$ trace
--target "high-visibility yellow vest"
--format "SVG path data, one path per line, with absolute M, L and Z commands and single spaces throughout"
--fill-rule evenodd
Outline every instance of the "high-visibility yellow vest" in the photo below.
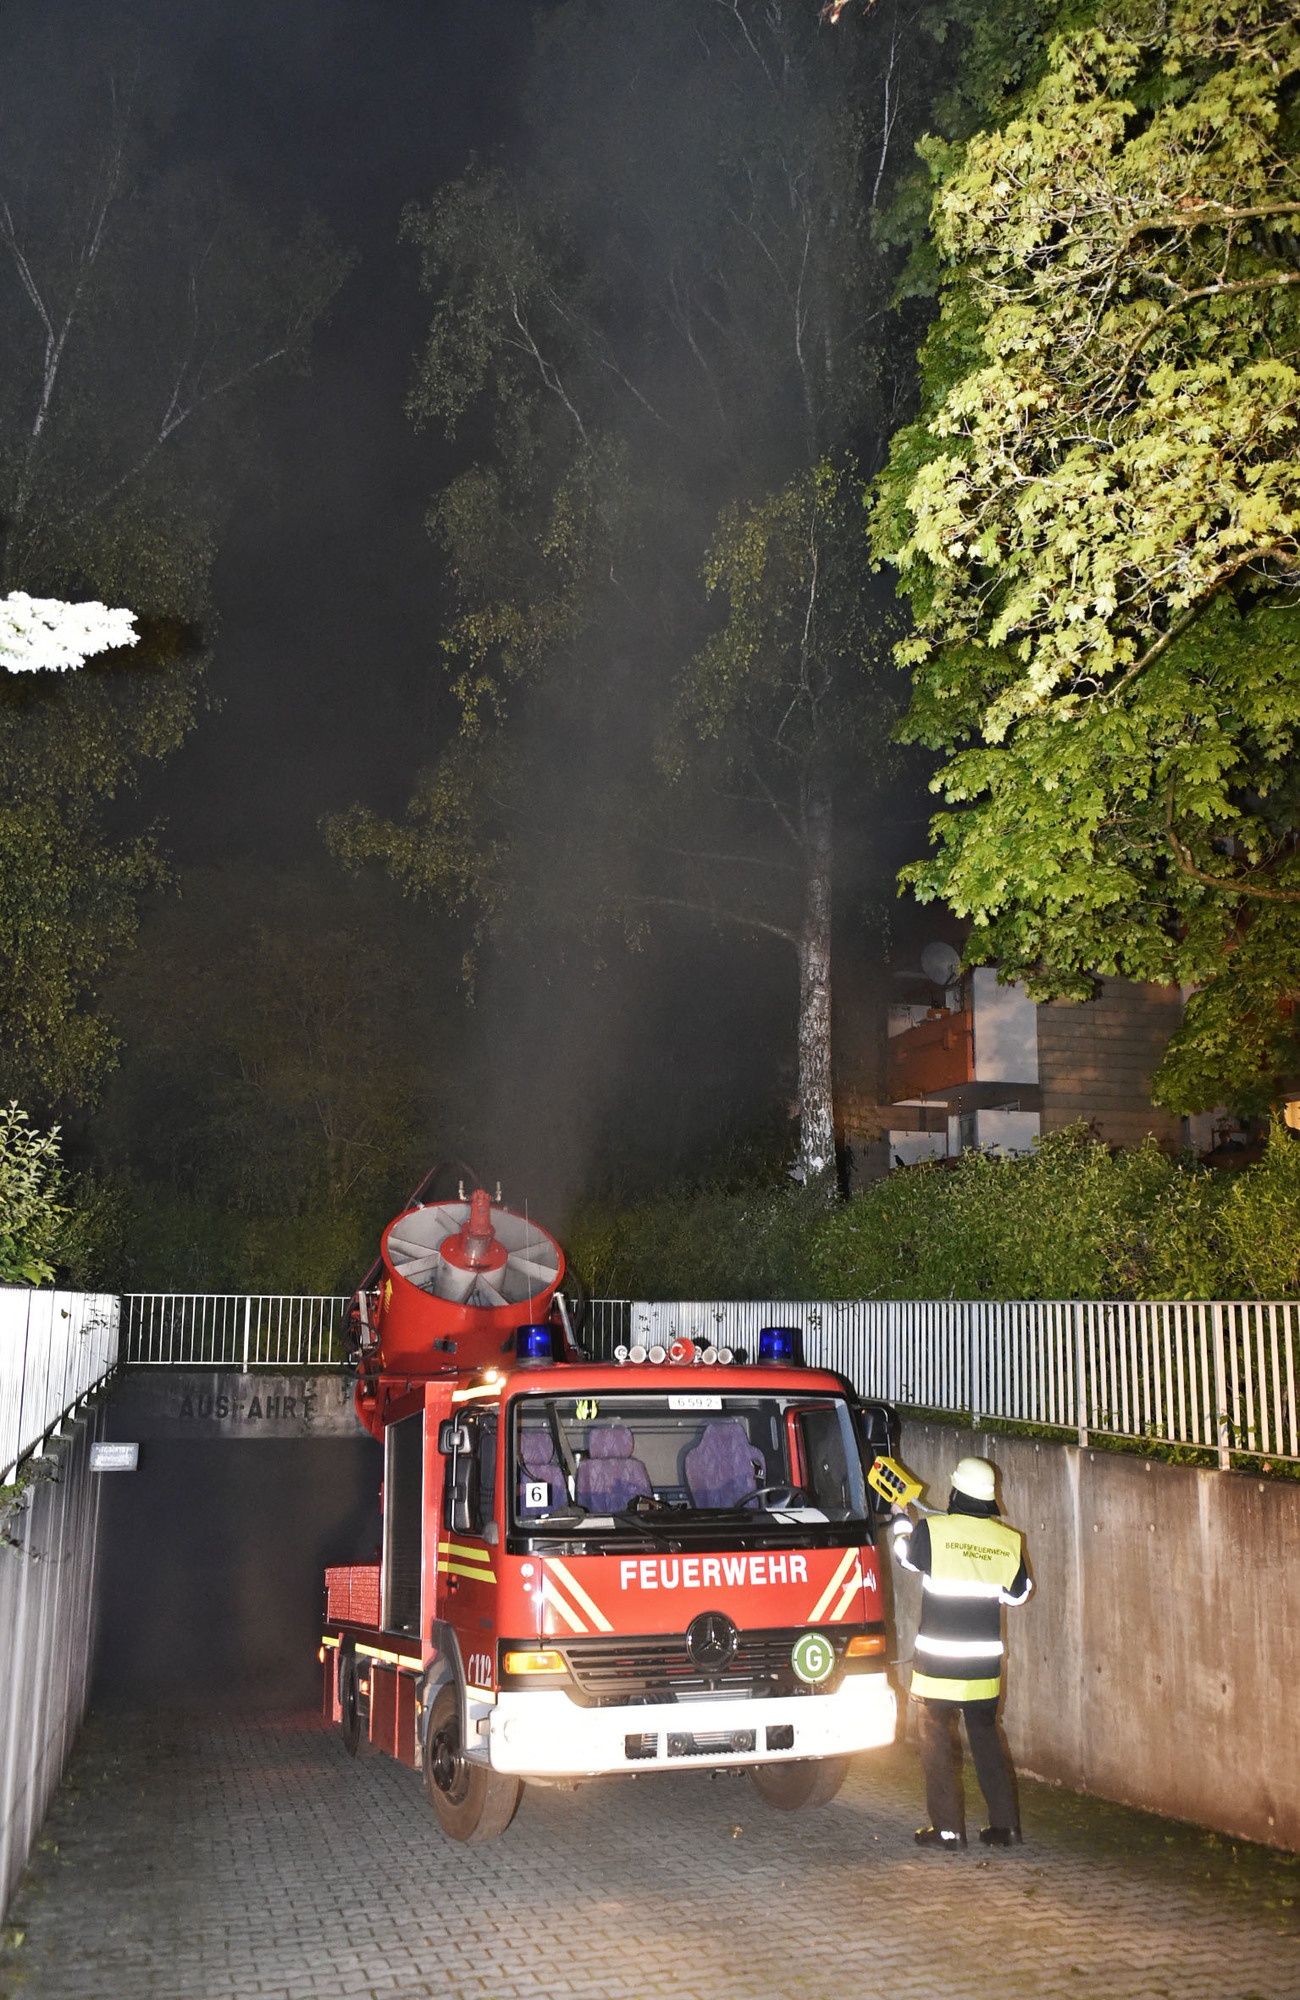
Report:
M 960 1702 L 996 1698 L 1000 1691 L 1002 1657 L 1001 1606 L 1023 1601 L 1030 1587 L 1023 1567 L 1021 1534 L 995 1518 L 951 1514 L 929 1516 L 922 1525 L 928 1537 L 928 1551 L 919 1530 L 912 1538 L 913 1548 L 899 1557 L 922 1575 L 923 1600 L 910 1689 L 913 1695 Z

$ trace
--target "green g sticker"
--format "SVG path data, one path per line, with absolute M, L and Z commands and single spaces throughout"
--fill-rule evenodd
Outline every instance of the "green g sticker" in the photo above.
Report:
M 835 1653 L 832 1644 L 819 1632 L 806 1632 L 796 1642 L 792 1650 L 791 1661 L 796 1675 L 806 1684 L 815 1685 L 825 1680 L 833 1670 L 835 1663 Z

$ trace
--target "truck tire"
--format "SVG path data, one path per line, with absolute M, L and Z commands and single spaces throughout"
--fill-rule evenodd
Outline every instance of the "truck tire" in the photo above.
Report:
M 849 1760 L 845 1756 L 754 1766 L 750 1774 L 756 1790 L 768 1806 L 785 1811 L 825 1805 L 837 1794 L 847 1774 Z
M 355 1652 L 349 1646 L 340 1650 L 337 1667 L 339 1705 L 341 1714 L 340 1727 L 344 1746 L 350 1756 L 357 1757 L 364 1731 L 364 1719 L 362 1714 L 358 1667 Z
M 430 1716 L 424 1758 L 425 1780 L 429 1798 L 444 1833 L 462 1842 L 485 1843 L 504 1833 L 516 1813 L 522 1789 L 521 1782 L 463 1757 L 461 1703 L 458 1689 L 447 1684 L 437 1693 Z

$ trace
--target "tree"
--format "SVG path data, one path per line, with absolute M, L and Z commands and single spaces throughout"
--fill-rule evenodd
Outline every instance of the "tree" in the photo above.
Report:
M 850 474 L 824 461 L 763 503 L 727 510 L 704 569 L 707 588 L 727 601 L 727 619 L 682 674 L 672 721 L 661 745 L 660 765 L 675 787 L 692 779 L 699 793 L 712 789 L 733 844 L 727 849 L 650 843 L 664 874 L 680 880 L 639 900 L 695 910 L 713 920 L 773 935 L 794 948 L 798 966 L 799 1179 L 811 1184 L 835 1165 L 831 992 L 836 793 L 845 774 L 858 762 L 858 806 L 865 792 L 859 759 L 871 755 L 873 786 L 891 774 L 888 746 L 893 707 L 885 678 L 871 673 L 886 651 L 884 618 L 862 586 L 857 488 Z
M 1099 973 L 1198 985 L 1156 1089 L 1164 1103 L 1189 1111 L 1229 1098 L 1254 1109 L 1300 1061 L 1293 1006 L 1300 989 L 1300 806 L 1293 757 L 1300 706 L 1300 285 L 1293 230 L 1300 207 L 1293 102 L 1300 34 L 1288 0 L 1182 0 L 1182 5 L 1059 36 L 1017 115 L 953 154 L 935 146 L 934 239 L 947 267 L 941 312 L 923 353 L 924 415 L 898 434 L 874 504 L 875 551 L 898 567 L 916 629 L 897 651 L 915 687 L 904 734 L 946 754 L 936 785 L 950 807 L 933 821 L 937 852 L 906 873 L 921 899 L 940 897 L 974 922 L 967 955 L 1028 979 L 1035 994 L 1085 997 Z
M 160 869 L 153 834 L 109 831 L 110 809 L 146 761 L 170 754 L 195 722 L 205 657 L 209 573 L 223 523 L 253 460 L 253 391 L 272 371 L 303 362 L 311 333 L 347 268 L 314 222 L 292 236 L 268 226 L 217 185 L 160 165 L 166 94 L 142 52 L 82 18 L 77 34 L 58 10 L 17 6 L 6 17 L 6 68 L 0 91 L 0 334 L 7 362 L 0 388 L 0 588 L 41 599 L 98 600 L 131 607 L 140 636 L 129 657 L 120 646 L 69 677 L 0 674 L 0 1085 L 30 1103 L 87 1102 L 112 1058 L 113 1039 L 94 1007 L 94 988 L 111 956 L 134 935 L 136 898 Z
M 818 748 L 832 731 L 844 650 L 816 566 L 849 527 L 833 465 L 855 452 L 871 467 L 900 414 L 909 365 L 889 337 L 888 258 L 873 247 L 868 210 L 917 114 L 921 75 L 915 22 L 867 18 L 824 31 L 806 4 L 668 0 L 650 8 L 569 0 L 544 27 L 533 81 L 530 172 L 476 171 L 406 218 L 435 307 L 411 400 L 415 418 L 467 439 L 468 464 L 439 492 L 429 519 L 456 597 L 443 652 L 458 723 L 399 822 L 359 807 L 333 824 L 332 845 L 352 865 L 377 857 L 408 887 L 473 915 L 480 938 L 643 930 L 649 913 L 716 917 L 799 946 L 804 1170 L 819 1173 L 830 1154 L 828 950 L 834 831 L 831 770 Z M 819 944 L 785 891 L 794 880 L 817 884 Z M 723 893 L 714 874 L 702 894 L 699 855 L 742 852 Z M 783 816 L 796 830 L 797 853 L 779 855 Z M 778 806 L 755 801 L 758 772 Z

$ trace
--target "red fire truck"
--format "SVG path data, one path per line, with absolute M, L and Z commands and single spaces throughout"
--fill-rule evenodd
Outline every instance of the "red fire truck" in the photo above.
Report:
M 326 1706 L 354 1755 L 364 1742 L 423 1772 L 434 1812 L 451 1838 L 486 1841 L 509 1826 L 524 1782 L 570 1784 L 587 1777 L 699 1768 L 745 1770 L 767 1804 L 788 1809 L 827 1801 L 841 1785 L 849 1754 L 892 1741 L 896 1723 L 869 1493 L 863 1475 L 861 1412 L 842 1377 L 803 1367 L 797 1331 L 766 1329 L 753 1360 L 683 1338 L 664 1348 L 619 1347 L 607 1363 L 582 1356 L 563 1308 L 563 1252 L 543 1229 L 480 1190 L 452 1201 L 415 1203 L 384 1232 L 380 1264 L 356 1302 L 357 1413 L 385 1448 L 381 1563 L 329 1571 L 322 1648 Z

